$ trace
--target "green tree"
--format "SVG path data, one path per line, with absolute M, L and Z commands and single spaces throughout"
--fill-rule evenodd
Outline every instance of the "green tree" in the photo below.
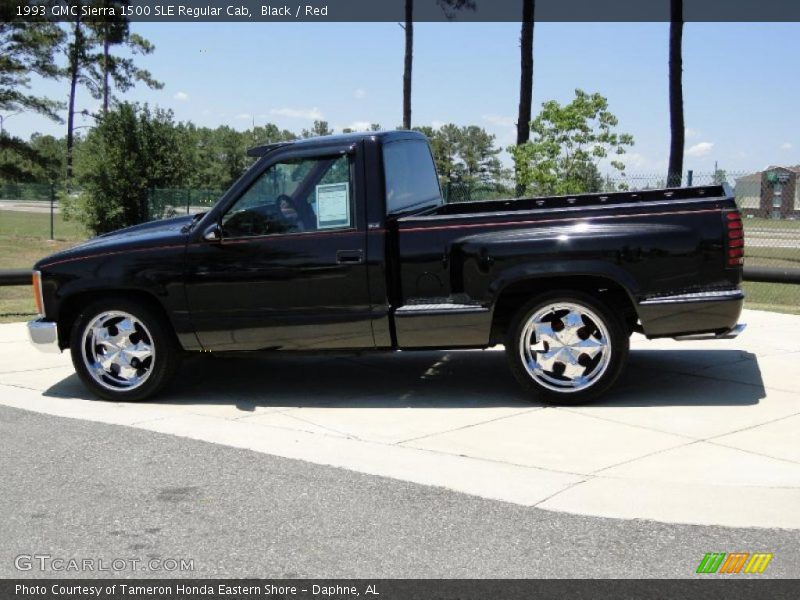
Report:
M 67 65 L 65 71 L 69 84 L 67 115 L 67 156 L 66 173 L 68 183 L 72 179 L 75 115 L 79 112 L 76 108 L 76 93 L 79 86 L 85 87 L 94 98 L 103 100 L 103 113 L 108 110 L 110 98 L 110 80 L 114 83 L 120 91 L 127 91 L 138 81 L 144 82 L 150 87 L 158 89 L 164 85 L 154 80 L 148 71 L 136 68 L 133 59 L 113 56 L 110 51 L 111 45 L 124 45 L 131 53 L 148 54 L 154 50 L 153 46 L 141 37 L 130 33 L 128 19 L 120 16 L 85 21 L 83 17 L 83 7 L 121 7 L 128 0 L 72 0 L 77 9 L 75 16 L 69 26 L 69 40 L 66 46 Z
M 461 136 L 461 131 L 457 125 L 451 123 L 443 125 L 439 128 L 434 137 L 436 141 L 435 146 L 437 153 L 435 157 L 437 169 L 444 180 L 450 182 L 457 180 L 457 173 L 458 153 L 460 148 Z
M 17 181 L 59 183 L 63 180 L 65 161 L 65 140 L 56 138 L 50 135 L 42 135 L 35 132 L 27 142 L 15 139 L 15 143 L 19 143 L 14 152 L 9 152 L 2 167 L 2 173 L 7 181 Z
M 418 126 L 413 129 L 424 134 L 429 140 L 436 167 L 443 184 L 461 182 L 473 185 L 494 183 L 507 175 L 497 156 L 502 150 L 495 147 L 495 136 L 486 132 L 483 128 L 473 125 L 460 127 L 451 123 L 436 129 L 430 126 Z
M 604 191 L 604 180 L 597 166 L 594 162 L 585 162 L 577 165 L 574 171 L 574 178 L 578 184 L 580 191 L 584 193 L 592 193 Z
M 619 120 L 609 111 L 607 99 L 599 94 L 588 94 L 581 90 L 576 90 L 575 97 L 569 104 L 563 106 L 555 101 L 544 102 L 541 111 L 531 123 L 532 138 L 528 143 L 508 148 L 512 155 L 522 192 L 546 195 L 581 193 L 588 191 L 589 184 L 596 180 L 592 166 L 596 169 L 599 162 L 610 155 L 621 157 L 634 142 L 631 135 L 615 132 Z M 610 161 L 610 168 L 620 172 L 624 171 L 624 164 L 617 158 Z
M 189 187 L 216 190 L 226 189 L 256 160 L 246 154 L 251 147 L 296 139 L 296 135 L 292 132 L 278 127 L 274 124 L 270 123 L 244 131 L 237 131 L 225 125 L 214 129 L 203 127 L 198 127 L 192 123 L 180 123 L 177 127 L 184 147 L 188 168 L 187 180 L 181 184 Z
M 181 143 L 182 139 L 171 112 L 123 103 L 109 112 L 87 135 L 76 161 L 76 178 L 84 192 L 78 202 L 67 206 L 66 216 L 79 220 L 95 235 L 143 222 L 148 218 L 148 196 L 153 188 L 174 186 L 185 179 L 187 166 Z
M 29 143 L 37 156 L 37 160 L 31 167 L 36 181 L 51 183 L 55 184 L 63 181 L 66 158 L 66 140 L 62 138 L 57 138 L 51 135 L 43 135 L 35 132 L 31 137 Z
M 290 131 L 285 129 L 281 130 L 278 126 L 272 123 L 268 123 L 263 126 L 255 127 L 252 131 L 252 136 L 255 141 L 256 145 L 262 145 L 293 140 L 297 139 L 297 135 Z
M 137 34 L 130 32 L 130 20 L 122 14 L 122 8 L 130 5 L 130 0 L 98 0 L 94 2 L 100 7 L 115 9 L 113 16 L 105 16 L 87 24 L 93 35 L 93 40 L 102 50 L 91 55 L 87 71 L 86 84 L 94 98 L 102 100 L 102 114 L 107 113 L 112 97 L 111 90 L 112 82 L 119 92 L 127 92 L 138 82 L 143 83 L 152 89 L 162 89 L 164 84 L 154 79 L 150 72 L 137 66 L 132 56 L 120 56 L 112 54 L 112 48 L 116 45 L 134 55 L 147 55 L 152 53 L 155 48 L 152 43 Z
M 301 137 L 305 138 L 321 136 L 331 135 L 335 132 L 331 129 L 330 129 L 327 121 L 319 120 L 314 120 L 313 126 L 310 130 L 304 129 L 302 130 Z
M 40 166 L 43 160 L 29 144 L 21 138 L 3 135 L 0 138 L 0 181 L 13 182 L 33 182 L 37 179 L 32 165 Z
M 66 75 L 69 80 L 69 90 L 67 106 L 67 144 L 66 177 L 68 185 L 72 183 L 73 169 L 74 127 L 76 93 L 84 71 L 90 63 L 90 43 L 85 30 L 85 25 L 82 19 L 82 11 L 84 2 L 78 1 L 75 19 L 71 26 L 70 37 L 66 47 L 67 64 Z
M 227 126 L 219 127 L 215 132 L 216 140 L 216 145 L 215 149 L 218 153 L 218 158 L 223 169 L 222 173 L 226 183 L 225 187 L 231 184 L 241 176 L 250 164 L 247 154 L 248 144 L 243 134 Z
M 501 163 L 497 156 L 502 149 L 494 147 L 495 136 L 486 132 L 483 128 L 473 125 L 460 128 L 458 146 L 458 152 L 461 162 L 458 169 L 460 173 L 459 179 L 473 185 L 479 183 L 487 184 L 498 179 L 503 170 Z
M 54 57 L 64 40 L 64 33 L 57 24 L 46 22 L 18 22 L 13 15 L 14 3 L 2 3 L 0 24 L 0 111 L 13 113 L 21 111 L 34 111 L 59 122 L 58 110 L 62 108 L 64 104 L 30 92 L 30 75 L 36 75 L 46 78 L 56 78 L 61 74 L 54 61 Z
M 16 20 L 13 3 L 4 3 L 0 9 L 0 178 L 9 181 L 25 181 L 33 179 L 33 175 L 27 166 L 43 164 L 43 159 L 23 140 L 8 133 L 5 124 L 8 118 L 24 111 L 36 112 L 56 121 L 61 121 L 58 112 L 64 104 L 32 92 L 30 84 L 32 75 L 48 78 L 56 78 L 60 73 L 52 59 L 65 38 L 62 31 L 55 23 L 41 22 L 24 22 Z

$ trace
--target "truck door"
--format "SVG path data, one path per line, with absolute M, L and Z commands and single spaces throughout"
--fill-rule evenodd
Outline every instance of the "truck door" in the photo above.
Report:
M 357 149 L 351 149 L 305 156 L 290 155 L 271 164 L 230 204 L 219 220 L 220 240 L 201 239 L 188 245 L 186 280 L 187 302 L 199 341 L 205 349 L 217 350 L 374 348 L 366 264 L 366 226 L 364 213 L 356 208 L 364 206 L 363 189 L 356 177 Z

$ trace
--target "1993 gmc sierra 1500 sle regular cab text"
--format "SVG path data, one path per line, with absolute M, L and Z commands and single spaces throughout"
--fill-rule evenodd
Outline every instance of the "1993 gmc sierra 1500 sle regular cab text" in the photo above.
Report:
M 444 204 L 428 141 L 418 132 L 399 131 L 331 136 L 267 145 L 249 151 L 260 158 L 207 213 L 152 222 L 106 234 L 37 262 L 32 279 L 40 318 L 29 323 L 30 338 L 42 350 L 70 350 L 77 374 L 96 395 L 111 400 L 144 400 L 162 389 L 173 376 L 183 354 L 199 351 L 368 351 L 484 348 L 504 343 L 512 372 L 533 397 L 552 403 L 577 404 L 598 397 L 615 382 L 627 359 L 630 334 L 691 339 L 735 336 L 741 330 L 743 229 L 735 203 L 719 186 Z

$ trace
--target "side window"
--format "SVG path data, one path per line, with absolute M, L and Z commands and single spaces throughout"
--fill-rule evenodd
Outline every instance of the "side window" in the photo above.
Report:
M 427 143 L 421 140 L 401 141 L 384 144 L 383 151 L 387 206 L 387 214 L 395 213 L 416 205 L 441 201 L 441 193 L 431 152 Z
M 294 233 L 330 229 L 351 228 L 354 224 L 354 218 L 350 160 L 348 156 L 295 159 L 274 164 L 257 179 L 228 210 L 222 219 L 223 238 L 234 238 Z

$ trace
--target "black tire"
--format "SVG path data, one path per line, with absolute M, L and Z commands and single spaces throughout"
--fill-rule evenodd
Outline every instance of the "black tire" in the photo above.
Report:
M 158 393 L 170 382 L 180 362 L 181 352 L 173 330 L 164 316 L 144 303 L 119 297 L 107 297 L 91 303 L 81 310 L 72 327 L 70 337 L 70 346 L 72 361 L 77 374 L 89 390 L 101 398 L 112 401 L 131 402 L 142 401 Z M 93 345 L 87 337 L 87 328 L 96 319 L 107 313 L 125 313 L 135 318 L 137 327 L 128 338 L 128 344 L 141 341 L 151 352 L 151 356 L 140 363 L 126 355 L 126 360 L 138 368 L 135 377 L 146 374 L 142 382 L 128 389 L 124 385 L 126 381 L 123 377 L 116 377 L 112 366 L 111 373 L 96 376 L 105 383 L 100 383 L 90 371 L 87 362 L 91 362 L 92 348 L 100 349 L 101 345 Z M 122 319 L 118 321 L 113 318 L 106 321 L 111 326 L 102 328 L 107 332 L 120 332 L 114 328 Z M 85 361 L 84 354 L 91 355 Z
M 511 370 L 524 389 L 542 402 L 559 405 L 579 405 L 599 397 L 613 385 L 625 365 L 629 351 L 629 335 L 620 317 L 602 301 L 584 292 L 569 290 L 557 290 L 537 296 L 519 309 L 513 319 L 506 334 L 506 354 Z M 528 321 L 549 308 L 566 304 L 581 307 L 594 315 L 601 323 L 595 327 L 594 320 L 582 315 L 583 325 L 578 331 L 582 340 L 584 335 L 592 337 L 597 343 L 603 342 L 607 345 L 592 358 L 587 354 L 581 354 L 577 359 L 585 373 L 576 377 L 585 377 L 587 383 L 570 383 L 570 379 L 564 375 L 566 363 L 554 363 L 552 371 L 532 369 L 533 373 L 526 369 L 523 338 L 528 330 Z M 554 316 L 552 323 L 554 332 L 558 326 L 564 327 L 564 322 Z M 602 333 L 600 324 L 607 333 L 607 339 Z M 604 359 L 604 352 L 609 352 L 609 356 Z M 575 365 L 566 368 L 579 368 Z M 556 312 L 565 315 L 569 313 Z

